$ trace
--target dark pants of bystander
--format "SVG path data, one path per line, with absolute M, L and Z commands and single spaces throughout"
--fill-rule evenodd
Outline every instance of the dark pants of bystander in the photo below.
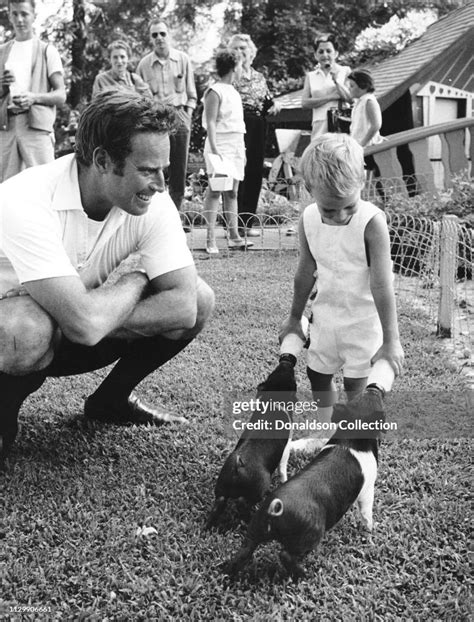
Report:
M 244 180 L 240 182 L 238 192 L 238 202 L 239 226 L 248 228 L 252 226 L 257 207 L 262 183 L 264 156 L 266 129 L 266 122 L 263 117 L 253 114 L 245 113 L 244 118 L 246 129 L 245 139 L 246 157 L 246 162 Z

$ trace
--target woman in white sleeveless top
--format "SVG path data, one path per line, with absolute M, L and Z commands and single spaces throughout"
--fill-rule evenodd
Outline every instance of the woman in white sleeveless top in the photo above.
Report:
M 226 190 L 215 190 L 209 185 L 206 191 L 204 216 L 208 222 L 206 252 L 211 255 L 219 253 L 215 237 L 215 226 L 219 199 L 222 191 L 224 214 L 227 220 L 229 237 L 228 242 L 229 248 L 242 248 L 254 245 L 239 237 L 237 218 L 237 194 L 239 183 L 244 177 L 245 157 L 245 146 L 244 141 L 245 127 L 241 97 L 231 83 L 240 61 L 234 52 L 221 52 L 216 57 L 216 69 L 219 80 L 207 88 L 204 94 L 204 110 L 202 123 L 207 132 L 204 150 L 207 171 L 210 176 L 215 173 L 212 155 L 224 158 L 231 170 L 229 174 L 233 179 L 232 189 Z
M 382 125 L 382 114 L 380 106 L 374 94 L 375 88 L 372 76 L 368 70 L 353 70 L 348 77 L 348 82 L 351 95 L 355 102 L 352 112 L 351 119 L 350 135 L 363 147 L 380 143 L 385 139 L 380 134 L 380 129 Z M 366 170 L 373 173 L 374 178 L 380 178 L 380 171 L 372 154 L 364 157 L 365 165 Z M 376 189 L 381 198 L 385 201 L 385 193 L 381 183 L 378 179 L 375 183 Z
M 348 66 L 341 65 L 336 62 L 338 57 L 338 46 L 334 37 L 329 34 L 317 36 L 314 43 L 315 49 L 315 58 L 317 62 L 317 67 L 306 74 L 301 103 L 303 108 L 308 108 L 312 110 L 312 139 L 328 131 L 328 109 L 338 106 L 339 101 L 350 101 L 350 95 L 347 82 L 347 77 L 351 70 Z
M 355 102 L 352 112 L 350 135 L 363 147 L 375 144 L 382 142 L 383 139 L 379 132 L 382 124 L 382 115 L 380 106 L 374 94 L 375 88 L 372 76 L 367 70 L 355 70 L 350 73 L 348 77 L 349 88 L 351 95 Z

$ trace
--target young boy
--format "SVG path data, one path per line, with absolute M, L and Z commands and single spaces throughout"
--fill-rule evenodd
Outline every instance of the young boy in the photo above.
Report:
M 344 387 L 350 398 L 364 389 L 371 366 L 377 359 L 384 358 L 389 362 L 397 375 L 401 372 L 403 361 L 403 350 L 399 340 L 388 230 L 384 213 L 371 203 L 362 200 L 360 195 L 364 182 L 364 167 L 363 150 L 354 139 L 345 134 L 323 134 L 312 141 L 303 154 L 301 161 L 301 172 L 307 187 L 316 202 L 306 207 L 299 224 L 300 258 L 294 281 L 294 291 L 290 315 L 283 325 L 280 334 L 280 342 L 290 333 L 295 333 L 302 338 L 301 319 L 309 296 L 316 283 L 317 293 L 313 303 L 307 371 L 314 397 L 319 403 L 318 418 L 328 420 L 336 395 L 332 377 L 338 370 L 343 369 Z M 308 443 L 296 441 L 294 449 L 309 448 Z

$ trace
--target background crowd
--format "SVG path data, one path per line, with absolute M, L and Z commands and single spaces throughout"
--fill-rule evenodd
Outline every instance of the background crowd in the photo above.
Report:
M 53 129 L 56 107 L 63 104 L 66 98 L 63 64 L 54 44 L 41 42 L 34 34 L 35 1 L 10 2 L 9 15 L 15 38 L 0 46 L 1 106 L 1 156 L 0 181 L 4 181 L 26 167 L 54 160 L 54 138 Z M 170 165 L 167 179 L 170 195 L 178 210 L 182 208 L 193 117 L 198 101 L 193 65 L 188 54 L 174 47 L 168 26 L 161 18 L 155 18 L 149 24 L 149 43 L 151 51 L 140 60 L 136 68 L 130 66 L 131 51 L 129 43 L 122 39 L 113 40 L 107 47 L 110 68 L 100 72 L 95 76 L 91 95 L 113 88 L 138 93 L 174 107 L 180 120 L 178 130 L 171 137 Z M 235 90 L 242 105 L 244 150 L 242 154 L 243 172 L 233 179 L 238 182 L 224 193 L 229 207 L 224 208 L 231 218 L 237 209 L 239 230 L 235 235 L 231 230 L 231 241 L 238 247 L 252 244 L 247 238 L 261 235 L 257 228 L 252 228 L 262 184 L 268 116 L 279 112 L 264 74 L 252 66 L 258 51 L 249 34 L 237 33 L 221 44 L 218 51 L 228 50 L 240 61 L 229 82 Z M 370 74 L 364 71 L 352 72 L 350 67 L 338 63 L 338 43 L 333 35 L 317 36 L 314 42 L 314 69 L 306 74 L 301 107 L 312 109 L 312 138 L 336 127 L 328 125 L 329 113 L 345 107 L 350 112 L 350 105 L 357 100 L 350 132 L 362 146 L 380 141 L 381 112 L 373 93 L 374 87 Z M 218 194 L 206 199 L 208 217 L 216 211 Z M 208 248 L 216 249 L 211 230 L 208 236 Z M 210 85 L 221 79 L 218 73 L 207 78 Z M 209 132 L 205 107 L 201 124 Z M 221 144 L 229 139 L 229 129 L 221 137 Z M 221 112 L 215 107 L 216 121 L 221 122 Z M 213 140 L 213 154 L 221 155 Z M 239 159 L 235 154 L 231 158 L 235 165 Z M 371 161 L 366 164 L 375 170 L 375 163 Z M 207 161 L 208 173 L 213 171 Z

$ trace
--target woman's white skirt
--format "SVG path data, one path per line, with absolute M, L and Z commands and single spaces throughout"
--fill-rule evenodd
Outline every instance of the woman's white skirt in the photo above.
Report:
M 241 181 L 244 177 L 244 172 L 246 160 L 245 151 L 244 134 L 235 132 L 231 133 L 216 133 L 216 142 L 220 155 L 227 159 L 232 166 L 231 175 L 234 179 Z M 207 173 L 210 175 L 215 172 L 214 168 L 206 155 L 211 153 L 208 138 L 205 139 L 204 154 Z

